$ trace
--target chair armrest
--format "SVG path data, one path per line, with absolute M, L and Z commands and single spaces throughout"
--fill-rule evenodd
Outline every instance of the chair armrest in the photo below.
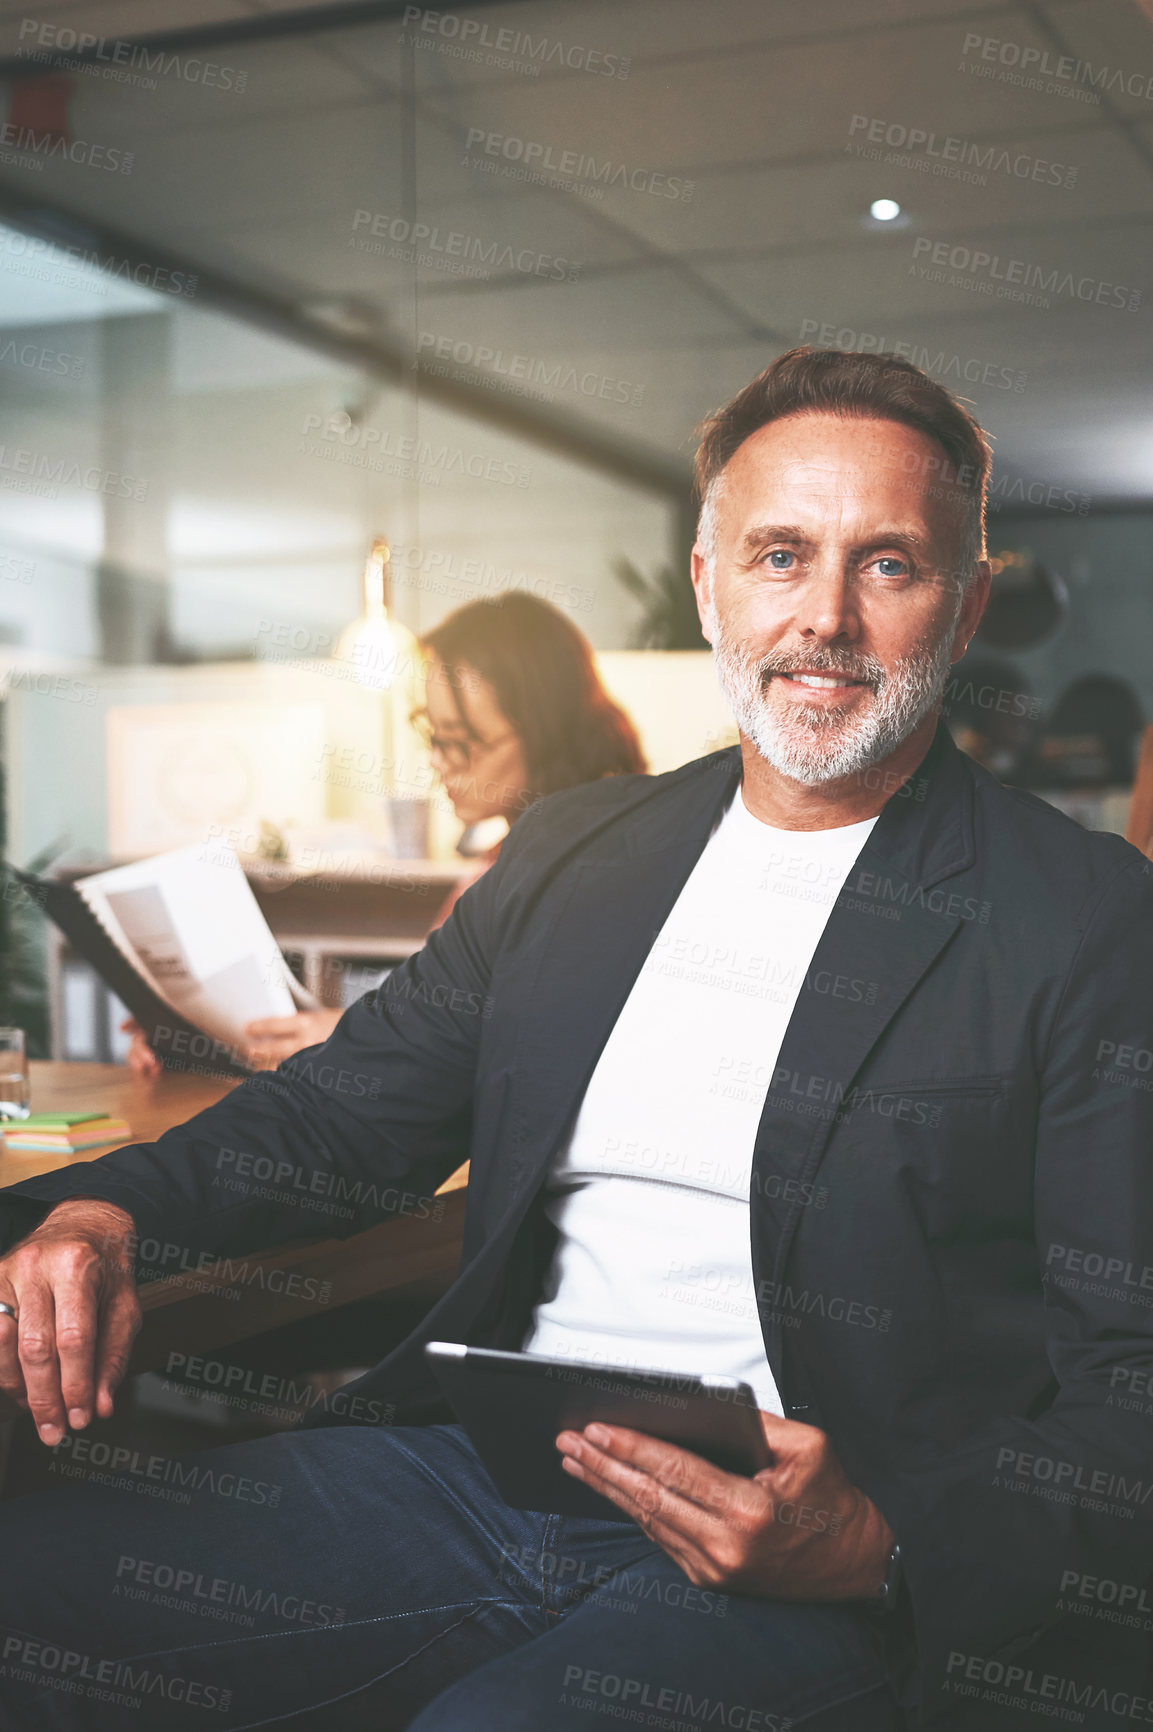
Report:
M 466 1195 L 462 1189 L 442 1197 L 443 1209 L 439 1219 L 415 1216 L 388 1221 L 348 1239 L 320 1241 L 217 1262 L 211 1269 L 141 1286 L 140 1297 L 145 1317 L 130 1359 L 129 1375 L 163 1366 L 173 1351 L 198 1355 L 317 1313 L 317 1293 L 326 1289 L 325 1313 L 361 1299 L 386 1295 L 440 1294 L 451 1282 L 459 1265 Z
M 437 1194 L 441 1214 L 395 1218 L 347 1239 L 317 1241 L 221 1260 L 204 1272 L 181 1272 L 179 1276 L 142 1285 L 139 1292 L 144 1318 L 131 1355 L 128 1376 L 164 1366 L 172 1353 L 199 1355 L 317 1313 L 317 1293 L 327 1287 L 325 1313 L 358 1300 L 390 1294 L 400 1297 L 439 1297 L 455 1277 L 461 1250 L 465 1205 L 464 1179 L 457 1173 Z M 20 1416 L 24 1410 L 0 1393 L 0 1421 Z

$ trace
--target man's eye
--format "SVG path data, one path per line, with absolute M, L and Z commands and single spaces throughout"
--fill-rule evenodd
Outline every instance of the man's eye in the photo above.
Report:
M 796 554 L 790 550 L 782 549 L 774 549 L 768 554 L 766 562 L 769 568 L 778 571 L 788 571 L 796 561 Z
M 874 562 L 875 568 L 880 576 L 888 578 L 896 578 L 908 575 L 909 568 L 906 561 L 896 556 L 883 556 Z

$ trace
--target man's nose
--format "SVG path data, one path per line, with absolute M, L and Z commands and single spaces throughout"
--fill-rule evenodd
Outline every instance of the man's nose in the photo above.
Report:
M 859 631 L 856 593 L 848 575 L 840 561 L 816 562 L 799 594 L 795 624 L 801 635 L 826 641 L 841 637 L 855 638 Z

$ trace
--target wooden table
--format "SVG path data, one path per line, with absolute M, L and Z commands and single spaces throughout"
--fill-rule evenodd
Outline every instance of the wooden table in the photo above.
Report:
M 450 1285 L 459 1261 L 468 1165 L 456 1171 L 436 1193 L 446 1197 L 440 1220 L 414 1215 L 390 1220 L 350 1238 L 295 1244 L 247 1256 L 246 1268 L 286 1271 L 300 1275 L 298 1297 L 285 1294 L 281 1277 L 271 1284 L 252 1280 L 240 1303 L 235 1302 L 234 1273 L 227 1263 L 214 1270 L 181 1272 L 179 1281 L 148 1283 L 139 1289 L 145 1319 L 133 1351 L 130 1372 L 145 1371 L 165 1363 L 169 1352 L 202 1353 L 315 1313 L 308 1277 L 331 1286 L 326 1311 L 360 1299 L 382 1296 L 435 1298 Z M 123 1066 L 85 1063 L 33 1062 L 31 1067 L 33 1112 L 104 1111 L 128 1118 L 135 1141 L 149 1141 L 227 1095 L 235 1083 L 166 1072 L 154 1079 L 139 1078 Z M 3 1153 L 0 1157 L 0 1186 L 107 1152 L 98 1149 L 74 1155 Z M 0 1394 L 0 1420 L 19 1411 Z
M 150 1141 L 224 1097 L 236 1085 L 232 1082 L 168 1072 L 155 1079 L 139 1078 L 124 1065 L 43 1061 L 31 1061 L 32 1107 L 33 1113 L 98 1111 L 128 1119 L 134 1141 Z M 0 1187 L 79 1161 L 91 1160 L 108 1151 L 100 1148 L 75 1154 L 9 1152 L 5 1147 L 0 1152 Z

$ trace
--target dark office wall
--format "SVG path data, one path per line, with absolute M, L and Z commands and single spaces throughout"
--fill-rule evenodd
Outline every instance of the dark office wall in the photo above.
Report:
M 1027 550 L 1063 580 L 1069 594 L 1066 618 L 1047 642 L 1030 651 L 1015 653 L 1012 658 L 1028 677 L 1033 693 L 1049 706 L 1069 683 L 1087 673 L 1105 672 L 1131 682 L 1150 721 L 1153 714 L 1153 507 L 1091 512 L 1084 517 L 1054 512 L 1028 517 L 999 516 L 990 524 L 990 550 Z

